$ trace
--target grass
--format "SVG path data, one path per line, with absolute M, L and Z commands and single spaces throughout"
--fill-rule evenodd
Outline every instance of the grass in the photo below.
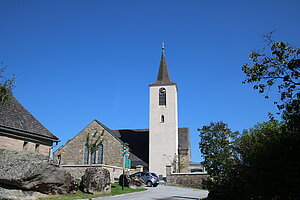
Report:
M 111 189 L 111 193 L 101 194 L 90 194 L 84 193 L 79 190 L 74 194 L 53 195 L 49 195 L 49 197 L 45 198 L 41 198 L 41 200 L 66 200 L 83 199 L 89 199 L 98 197 L 111 196 L 123 194 L 135 192 L 147 190 L 145 189 L 132 189 L 127 187 L 126 186 L 122 192 L 122 187 L 117 184 L 112 184 Z

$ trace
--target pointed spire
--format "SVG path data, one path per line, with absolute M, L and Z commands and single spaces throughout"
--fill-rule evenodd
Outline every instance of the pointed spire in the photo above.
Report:
M 157 81 L 149 85 L 175 85 L 175 83 L 170 81 L 170 78 L 167 65 L 165 56 L 164 51 L 165 47 L 164 46 L 164 42 L 162 42 L 162 53 L 160 63 L 157 79 Z

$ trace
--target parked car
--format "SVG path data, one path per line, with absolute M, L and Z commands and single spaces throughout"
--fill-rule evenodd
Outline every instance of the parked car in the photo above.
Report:
M 157 175 L 155 173 L 147 172 L 138 172 L 134 174 L 132 174 L 139 177 L 145 182 L 148 187 L 153 187 L 151 186 L 157 187 L 159 183 L 159 179 Z

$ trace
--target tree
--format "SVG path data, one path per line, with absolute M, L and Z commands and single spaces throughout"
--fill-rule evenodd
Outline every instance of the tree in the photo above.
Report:
M 269 35 L 265 35 L 266 42 L 268 42 L 267 49 L 262 50 L 254 51 L 250 54 L 250 58 L 252 62 L 244 64 L 242 71 L 246 74 L 246 78 L 242 83 L 256 83 L 253 87 L 254 89 L 259 91 L 259 93 L 265 93 L 265 98 L 269 98 L 268 93 L 272 86 L 277 86 L 278 90 L 280 94 L 280 99 L 283 103 L 274 102 L 280 110 L 282 110 L 291 104 L 299 106 L 300 102 L 300 49 L 292 47 L 290 44 L 283 42 L 275 42 L 272 38 L 272 31 Z
M 211 122 L 209 126 L 204 126 L 200 129 L 197 130 L 200 131 L 200 136 L 201 140 L 199 144 L 200 149 L 204 160 L 202 163 L 210 177 L 204 181 L 204 186 L 210 191 L 209 195 L 210 199 L 217 199 L 219 198 L 218 194 L 223 190 L 230 190 L 231 185 L 229 184 L 231 175 L 229 174 L 233 173 L 235 167 L 234 150 L 234 140 L 238 134 L 238 132 L 232 132 L 228 126 L 228 125 L 221 121 L 219 122 Z
M 10 78 L 11 79 L 7 78 L 3 75 L 5 71 L 6 67 L 7 66 L 1 66 L 0 69 L 0 105 L 3 105 L 9 98 L 12 94 L 12 91 L 15 86 L 15 79 L 14 75 Z M 1 65 L 3 65 L 2 63 Z
M 236 140 L 236 150 L 240 164 L 237 171 L 244 181 L 244 188 L 240 191 L 235 191 L 244 193 L 244 198 L 240 199 L 272 199 L 276 200 L 295 199 L 299 198 L 300 192 L 300 174 L 299 176 L 300 162 L 299 156 L 300 152 L 300 137 L 299 130 L 291 129 L 291 127 L 285 123 L 277 121 L 272 116 L 268 122 L 259 123 L 249 130 L 245 130 L 242 136 Z
M 93 132 L 89 132 L 86 138 L 86 142 L 85 145 L 88 151 L 88 157 L 90 166 L 91 168 L 92 160 L 92 155 L 94 155 L 99 148 L 99 144 L 103 144 L 102 143 L 104 139 L 103 137 L 104 133 L 104 129 L 100 134 L 98 130 L 97 130 Z

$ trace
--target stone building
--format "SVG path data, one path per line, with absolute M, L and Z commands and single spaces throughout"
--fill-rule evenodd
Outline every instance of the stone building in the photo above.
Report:
M 13 149 L 21 151 L 28 151 L 37 152 L 47 156 L 52 156 L 52 149 L 53 145 L 58 143 L 59 139 L 55 136 L 46 128 L 31 114 L 13 97 L 10 97 L 6 103 L 0 105 L 0 149 Z
M 149 124 L 149 129 L 137 129 L 111 130 L 96 120 L 92 122 L 78 134 L 55 152 L 55 156 L 62 165 L 83 165 L 88 164 L 87 156 L 87 151 L 85 147 L 85 143 L 87 135 L 92 129 L 105 130 L 103 144 L 93 156 L 93 163 L 123 167 L 123 158 L 120 150 L 124 144 L 128 145 L 130 151 L 129 160 L 131 160 L 131 167 L 134 168 L 140 165 L 144 167 L 144 170 L 148 170 L 164 177 L 166 176 L 166 165 L 172 165 L 175 172 L 189 172 L 190 152 L 190 139 L 189 128 L 178 128 L 177 98 L 177 87 L 176 83 L 170 81 L 170 78 L 163 47 L 157 80 L 150 85 L 150 100 L 149 111 L 150 115 Z

